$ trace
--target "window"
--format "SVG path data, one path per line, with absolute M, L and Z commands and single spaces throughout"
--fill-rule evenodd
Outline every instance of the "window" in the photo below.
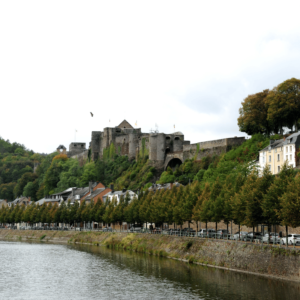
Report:
M 269 162 L 271 162 L 271 156 L 269 156 Z
M 288 155 L 286 155 L 286 160 L 288 160 Z
M 292 155 L 290 155 L 290 160 L 292 160 Z
M 280 171 L 280 166 L 278 166 L 278 174 Z
M 281 153 L 283 148 L 284 147 L 281 147 Z
M 275 153 L 277 153 L 277 148 L 275 148 Z
M 286 152 L 288 152 L 288 147 L 286 147 Z
M 265 163 L 265 157 L 262 157 L 262 163 Z
M 277 161 L 280 161 L 280 154 L 277 154 Z
M 269 165 L 269 171 L 271 171 L 271 165 Z
M 292 146 L 290 146 L 290 150 L 292 153 Z

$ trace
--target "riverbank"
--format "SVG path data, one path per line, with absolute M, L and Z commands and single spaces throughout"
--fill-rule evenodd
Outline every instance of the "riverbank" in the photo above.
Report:
M 300 250 L 296 249 L 289 249 L 274 247 L 270 245 L 258 245 L 240 242 L 235 242 L 223 240 L 214 240 L 198 238 L 178 237 L 171 236 L 131 233 L 114 233 L 92 232 L 58 231 L 7 230 L 3 229 L 0 232 L 0 239 L 4 240 L 21 241 L 39 241 L 55 243 L 68 243 L 89 244 L 149 254 L 212 267 L 241 272 L 300 282 Z

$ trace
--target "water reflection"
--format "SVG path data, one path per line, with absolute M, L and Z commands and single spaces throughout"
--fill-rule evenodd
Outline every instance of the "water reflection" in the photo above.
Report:
M 299 292 L 299 284 L 232 272 L 192 265 L 167 259 L 127 252 L 112 250 L 101 247 L 82 245 L 69 246 L 63 245 L 39 244 L 0 242 L 0 255 L 1 259 L 0 276 L 0 299 L 70 299 L 74 300 L 81 299 L 223 299 L 227 300 L 244 299 L 260 299 L 264 300 L 271 299 L 300 299 Z

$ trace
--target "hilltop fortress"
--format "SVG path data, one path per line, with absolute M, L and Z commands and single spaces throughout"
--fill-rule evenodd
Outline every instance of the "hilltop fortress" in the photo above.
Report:
M 131 160 L 148 155 L 151 165 L 160 171 L 164 170 L 169 166 L 172 168 L 183 163 L 187 159 L 193 158 L 197 160 L 209 155 L 220 154 L 228 151 L 234 147 L 241 145 L 245 139 L 244 137 L 235 137 L 196 143 L 192 144 L 184 139 L 183 133 L 177 132 L 168 134 L 156 132 L 147 133 L 143 133 L 140 128 L 133 128 L 125 119 L 122 123 L 115 127 L 108 127 L 101 131 L 93 131 L 91 137 L 90 150 L 91 160 L 101 159 L 106 152 L 113 147 L 116 154 L 125 155 Z M 80 143 L 77 143 L 82 149 L 82 156 L 89 151 Z M 74 157 L 80 157 L 81 155 L 77 153 Z M 74 152 L 74 143 L 72 143 L 72 149 Z

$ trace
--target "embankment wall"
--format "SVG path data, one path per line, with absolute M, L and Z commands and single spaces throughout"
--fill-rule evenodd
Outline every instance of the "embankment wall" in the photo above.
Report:
M 70 232 L 51 231 L 7 230 L 4 229 L 0 231 L 0 239 L 4 240 L 39 241 L 59 243 L 76 243 L 102 245 L 113 248 L 139 252 L 181 260 L 192 263 L 199 264 L 236 271 L 290 280 L 296 281 L 300 282 L 300 248 L 288 249 L 276 247 L 269 245 L 259 245 L 240 242 L 221 240 L 214 240 L 198 238 L 178 237 L 148 234 L 87 232 Z

